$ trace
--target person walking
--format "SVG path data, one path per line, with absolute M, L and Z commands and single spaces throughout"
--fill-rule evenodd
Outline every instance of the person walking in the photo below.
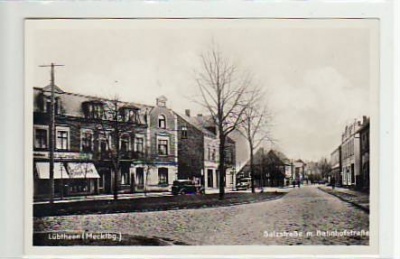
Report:
M 336 182 L 335 177 L 332 177 L 331 180 L 331 184 L 333 190 L 335 187 Z

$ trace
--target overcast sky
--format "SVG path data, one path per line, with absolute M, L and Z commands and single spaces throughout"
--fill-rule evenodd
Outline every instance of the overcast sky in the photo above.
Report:
M 289 158 L 316 159 L 329 155 L 340 143 L 341 134 L 345 124 L 370 113 L 370 88 L 374 87 L 370 81 L 371 68 L 371 28 L 377 24 L 366 20 L 278 20 L 219 20 L 86 20 L 36 21 L 27 23 L 27 57 L 28 85 L 41 87 L 49 84 L 49 70 L 37 66 L 53 62 L 66 67 L 57 68 L 56 82 L 64 91 L 104 97 L 119 96 L 122 100 L 154 105 L 156 97 L 164 94 L 168 99 L 167 105 L 176 111 L 183 113 L 188 107 L 192 114 L 205 113 L 192 100 L 198 93 L 194 78 L 194 72 L 199 66 L 199 55 L 209 47 L 212 41 L 218 44 L 223 54 L 242 68 L 251 71 L 257 82 L 266 90 L 265 100 L 274 116 L 272 132 L 278 146 Z

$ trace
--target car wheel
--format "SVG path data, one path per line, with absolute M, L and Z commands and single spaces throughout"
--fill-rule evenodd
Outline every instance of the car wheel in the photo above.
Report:
M 187 194 L 186 193 L 186 191 L 185 190 L 181 190 L 180 194 L 183 195 Z

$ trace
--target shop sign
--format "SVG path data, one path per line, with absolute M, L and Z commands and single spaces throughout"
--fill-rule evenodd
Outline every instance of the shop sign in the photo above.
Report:
M 57 159 L 92 159 L 92 154 L 81 153 L 77 152 L 55 152 L 54 154 L 54 158 Z M 41 151 L 37 152 L 34 152 L 34 158 L 49 158 L 49 152 L 46 152 Z

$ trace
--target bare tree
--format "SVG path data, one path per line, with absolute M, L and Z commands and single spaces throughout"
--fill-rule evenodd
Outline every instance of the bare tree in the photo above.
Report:
M 96 121 L 98 127 L 101 131 L 100 134 L 102 134 L 104 139 L 103 143 L 105 143 L 107 150 L 106 154 L 101 154 L 106 156 L 102 157 L 102 159 L 111 161 L 112 171 L 114 175 L 113 190 L 114 200 L 118 200 L 118 193 L 120 188 L 121 174 L 121 159 L 125 150 L 121 149 L 121 146 L 124 134 L 129 134 L 129 137 L 132 139 L 139 128 L 145 124 L 141 123 L 137 107 L 122 102 L 116 97 L 110 100 L 102 99 L 97 100 L 102 103 L 101 115 Z M 134 157 L 128 156 L 132 159 Z
M 219 198 L 223 199 L 224 195 L 225 177 L 226 172 L 225 159 L 225 148 L 228 135 L 238 127 L 242 120 L 242 116 L 251 101 L 249 97 L 250 89 L 252 82 L 250 74 L 241 72 L 235 64 L 223 56 L 214 44 L 209 51 L 200 56 L 201 64 L 201 68 L 196 74 L 196 82 L 201 94 L 201 100 L 197 102 L 208 110 L 217 129 L 217 133 L 219 138 L 219 163 L 218 168 L 219 172 Z
M 331 167 L 329 163 L 326 158 L 321 158 L 317 166 L 320 172 L 322 179 L 326 180 L 327 177 L 331 169 Z
M 254 152 L 263 142 L 267 140 L 272 142 L 272 139 L 270 137 L 270 132 L 267 124 L 271 118 L 270 114 L 266 106 L 262 106 L 262 95 L 260 89 L 255 89 L 252 93 L 251 103 L 247 107 L 244 111 L 242 117 L 242 121 L 238 129 L 242 136 L 246 138 L 249 146 L 250 156 L 250 164 L 251 186 L 252 193 L 256 192 L 255 191 L 254 174 L 255 169 L 254 158 Z M 262 155 L 260 163 L 263 164 L 264 158 L 264 153 Z M 261 169 L 261 173 L 260 175 L 262 181 L 264 173 Z M 261 189 L 263 192 L 263 182 L 261 182 Z

